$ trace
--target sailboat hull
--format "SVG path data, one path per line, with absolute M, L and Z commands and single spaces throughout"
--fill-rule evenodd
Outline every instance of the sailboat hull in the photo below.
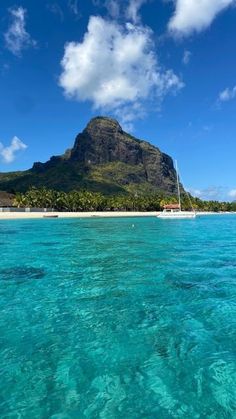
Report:
M 157 214 L 157 218 L 166 219 L 192 219 L 196 218 L 196 213 L 194 212 L 181 211 L 177 212 L 164 212 L 158 215 Z
M 192 211 L 182 211 L 181 205 L 180 186 L 178 168 L 177 161 L 175 162 L 176 170 L 177 183 L 178 197 L 178 204 L 175 203 L 169 204 L 164 205 L 164 209 L 162 213 L 161 213 L 156 217 L 163 219 L 192 219 L 196 218 L 196 213 L 193 208 L 190 197 L 191 196 L 187 193 L 192 209 Z

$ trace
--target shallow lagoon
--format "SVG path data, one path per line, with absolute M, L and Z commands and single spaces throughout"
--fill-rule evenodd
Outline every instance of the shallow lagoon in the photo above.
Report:
M 155 218 L 20 220 L 0 221 L 0 355 L 1 371 L 0 394 L 0 418 L 51 418 L 56 419 L 79 418 L 130 418 L 209 418 L 213 419 L 235 418 L 236 413 L 236 215 L 220 215 L 189 220 L 159 220 Z

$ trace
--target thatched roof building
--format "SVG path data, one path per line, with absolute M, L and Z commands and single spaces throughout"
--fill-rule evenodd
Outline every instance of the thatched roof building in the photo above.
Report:
M 14 195 L 6 192 L 4 191 L 0 191 L 0 207 L 11 207 L 13 205 Z

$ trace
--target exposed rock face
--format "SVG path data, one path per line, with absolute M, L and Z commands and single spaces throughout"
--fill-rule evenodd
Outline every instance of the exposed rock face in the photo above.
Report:
M 139 140 L 123 131 L 118 122 L 112 118 L 98 117 L 92 119 L 83 132 L 77 135 L 73 148 L 66 151 L 64 155 L 52 158 L 46 163 L 35 163 L 32 169 L 10 179 L 8 173 L 8 181 L 4 183 L 4 179 L 0 174 L 0 188 L 5 189 L 25 190 L 31 185 L 53 187 L 63 190 L 86 188 L 92 190 L 99 190 L 104 193 L 112 193 L 135 190 L 140 188 L 144 191 L 163 191 L 167 193 L 176 193 L 176 173 L 171 158 L 147 142 Z
M 103 164 L 118 161 L 131 165 L 135 165 L 140 163 L 142 159 L 141 149 L 138 141 L 131 140 L 131 137 L 124 133 L 117 121 L 107 118 L 96 118 L 90 121 L 83 133 L 78 135 L 71 153 L 71 159 L 79 161 L 85 164 L 94 164 L 92 165 Z
M 142 165 L 143 173 L 143 179 L 149 182 L 158 188 L 171 192 L 176 192 L 176 175 L 172 160 L 168 155 L 161 153 L 159 149 L 144 141 L 141 141 L 124 132 L 118 122 L 109 118 L 93 118 L 82 133 L 78 135 L 71 153 L 70 159 L 74 161 L 78 161 L 86 165 L 99 165 L 118 161 L 130 165 Z

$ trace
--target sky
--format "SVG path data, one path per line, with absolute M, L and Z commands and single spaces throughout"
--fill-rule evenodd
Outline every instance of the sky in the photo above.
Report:
M 46 161 L 53 155 L 61 154 L 72 145 L 77 134 L 83 130 L 91 118 L 98 115 L 115 117 L 124 129 L 139 138 L 150 142 L 177 160 L 183 185 L 194 195 L 204 199 L 236 200 L 236 176 L 235 172 L 236 142 L 236 0 L 40 0 L 1 0 L 0 5 L 0 172 L 29 169 L 35 161 Z

